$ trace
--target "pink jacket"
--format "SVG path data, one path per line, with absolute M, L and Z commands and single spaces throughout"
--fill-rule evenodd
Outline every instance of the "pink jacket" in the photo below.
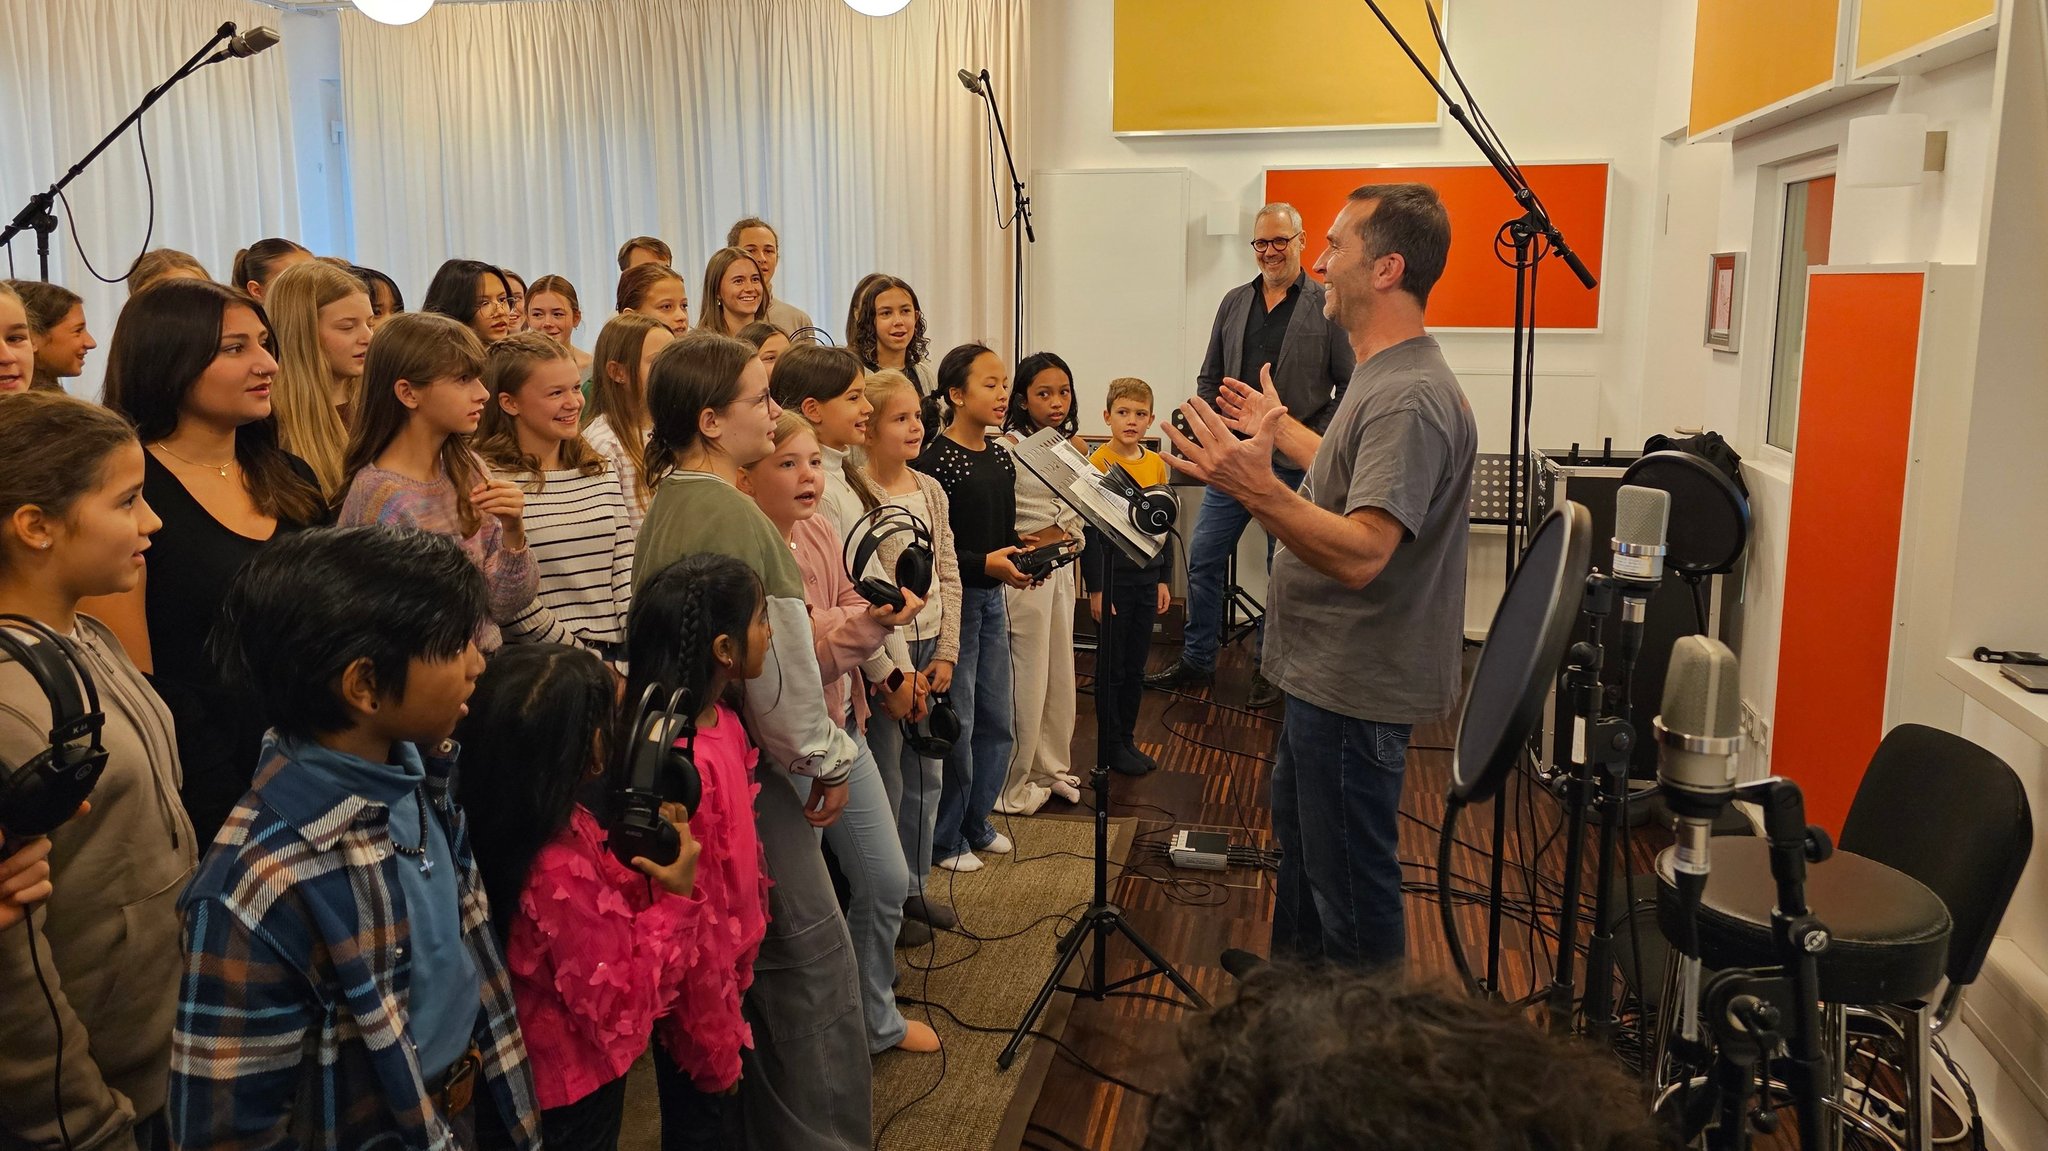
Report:
M 810 614 L 816 654 L 824 680 L 825 703 L 834 723 L 844 726 L 850 693 L 856 721 L 864 724 L 869 711 L 864 684 L 853 676 L 882 643 L 889 629 L 868 614 L 871 605 L 859 595 L 846 573 L 841 543 L 829 520 L 821 514 L 797 522 L 791 536 L 794 554 L 803 578 L 805 600 Z
M 670 895 L 609 854 L 605 832 L 591 812 L 577 805 L 567 828 L 537 856 L 508 937 L 507 955 L 520 1022 L 530 1054 L 539 1106 L 551 1109 L 575 1102 L 627 1072 L 658 1028 L 670 1053 L 701 1090 L 720 1091 L 738 1081 L 741 1047 L 752 1042 L 739 1006 L 767 920 L 767 881 L 752 817 L 754 755 L 737 715 L 721 704 L 717 726 L 698 735 L 695 758 L 704 782 L 704 798 L 690 824 L 702 847 L 695 892 L 689 899 Z

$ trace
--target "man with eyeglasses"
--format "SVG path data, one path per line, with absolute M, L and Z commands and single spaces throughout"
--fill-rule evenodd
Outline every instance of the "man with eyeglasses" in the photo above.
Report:
M 1344 329 L 1324 318 L 1324 286 L 1303 271 L 1302 218 L 1292 205 L 1274 202 L 1262 208 L 1255 219 L 1252 244 L 1259 275 L 1225 294 L 1217 313 L 1205 357 L 1197 378 L 1197 395 L 1214 406 L 1226 376 L 1258 387 L 1262 371 L 1270 370 L 1273 385 L 1291 417 L 1318 433 L 1325 429 L 1343 396 L 1356 362 Z M 1225 618 L 1225 571 L 1251 515 L 1237 500 L 1212 486 L 1205 491 L 1189 551 L 1187 617 L 1182 651 L 1173 666 L 1147 677 L 1147 684 L 1160 687 L 1200 686 L 1211 683 Z M 1279 691 L 1256 669 L 1248 702 L 1254 708 L 1271 707 L 1279 701 Z M 1276 451 L 1273 470 L 1290 488 L 1299 487 L 1304 473 Z M 1272 544 L 1269 538 L 1266 559 L 1271 562 Z

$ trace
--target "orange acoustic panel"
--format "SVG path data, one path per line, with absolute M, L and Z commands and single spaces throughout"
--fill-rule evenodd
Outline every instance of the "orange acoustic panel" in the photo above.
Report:
M 1805 794 L 1808 820 L 1838 831 L 1883 732 L 1907 467 L 1924 294 L 1923 272 L 1810 274 L 1794 462 L 1772 757 L 1772 770 L 1799 783 Z
M 1514 322 L 1514 270 L 1496 257 L 1494 241 L 1502 226 L 1522 213 L 1498 174 L 1488 165 L 1450 166 L 1301 169 L 1270 169 L 1266 172 L 1265 201 L 1291 203 L 1301 212 L 1305 237 L 1304 264 L 1312 268 L 1326 247 L 1325 234 L 1352 191 L 1362 185 L 1414 182 L 1432 185 L 1444 201 L 1452 224 L 1452 243 L 1446 270 L 1428 300 L 1427 319 L 1432 328 L 1510 329 Z M 1601 275 L 1610 167 L 1605 163 L 1522 165 L 1523 174 L 1564 236 L 1597 279 Z M 1600 327 L 1600 289 L 1585 290 L 1561 260 L 1548 259 L 1539 276 L 1537 324 L 1544 328 L 1592 330 Z
M 1688 133 L 1699 137 L 1800 94 L 1832 83 L 1836 75 L 1841 0 L 1698 0 Z
M 1113 0 L 1113 132 L 1150 133 L 1434 125 L 1438 119 L 1438 96 L 1366 5 L 1357 0 L 1139 0 Z M 1440 60 L 1424 0 L 1381 0 L 1381 9 L 1430 70 L 1440 74 Z M 1318 66 L 1304 70 L 1301 53 L 1309 45 Z M 1446 0 L 1434 0 L 1441 21 Z
M 1858 10 L 1856 57 L 1857 68 L 1868 68 L 1942 40 L 1966 28 L 1986 22 L 1996 15 L 1996 0 L 1861 0 Z

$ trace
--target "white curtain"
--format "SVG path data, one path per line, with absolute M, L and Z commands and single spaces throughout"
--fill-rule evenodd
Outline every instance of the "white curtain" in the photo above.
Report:
M 853 284 L 871 270 L 901 275 L 919 289 L 935 351 L 973 337 L 1008 347 L 1010 295 L 1007 174 L 998 177 L 1002 217 L 992 202 L 982 101 L 962 88 L 955 70 L 989 68 L 1004 111 L 1022 104 L 1026 0 L 918 0 L 886 19 L 860 16 L 840 0 L 531 0 L 527 2 L 438 6 L 416 25 L 389 28 L 344 11 L 341 53 L 358 261 L 391 272 L 414 303 L 442 259 L 459 256 L 497 261 L 528 278 L 563 273 L 577 286 L 585 311 L 584 348 L 613 309 L 618 244 L 636 234 L 658 235 L 672 246 L 697 308 L 704 264 L 735 219 L 756 214 L 776 225 L 782 242 L 774 295 L 804 309 L 839 341 Z
M 32 194 L 47 188 L 228 20 L 245 28 L 277 22 L 277 10 L 237 0 L 0 0 L 0 186 L 0 226 L 11 220 Z M 217 278 L 226 279 L 233 251 L 267 235 L 296 236 L 298 223 L 291 123 L 282 47 L 257 56 L 210 65 L 178 84 L 142 119 L 155 193 L 155 224 L 149 246 L 178 248 L 197 256 Z M 66 191 L 84 251 L 103 276 L 120 277 L 143 246 L 149 213 L 142 164 L 132 130 L 100 156 Z M 52 243 L 51 278 L 84 296 L 89 327 L 104 346 L 126 295 L 125 285 L 104 285 L 91 278 L 72 243 L 69 224 L 62 224 Z M 24 233 L 11 244 L 12 276 L 36 278 L 34 233 Z M 67 382 L 76 393 L 97 397 L 105 348 L 88 356 L 86 377 Z M 59 205 L 59 221 L 73 218 Z

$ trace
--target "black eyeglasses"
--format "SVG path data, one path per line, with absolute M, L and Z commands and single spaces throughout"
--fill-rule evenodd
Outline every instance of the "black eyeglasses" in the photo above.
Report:
M 1254 239 L 1249 243 L 1255 251 L 1264 252 L 1269 250 L 1282 251 L 1302 234 L 1298 232 L 1286 237 L 1266 239 Z

